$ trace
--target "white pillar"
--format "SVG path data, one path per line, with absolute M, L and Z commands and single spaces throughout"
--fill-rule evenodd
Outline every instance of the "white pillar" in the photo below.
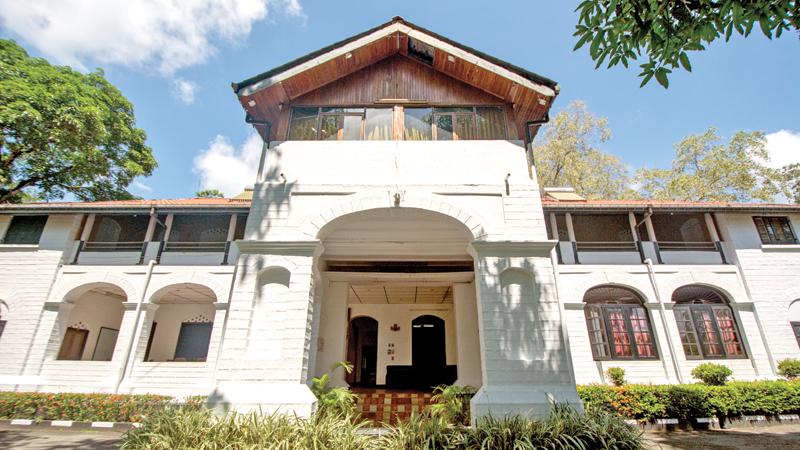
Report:
M 321 312 L 319 318 L 319 330 L 316 345 L 317 357 L 313 376 L 320 376 L 329 370 L 337 362 L 346 361 L 347 355 L 346 341 L 348 325 L 347 318 L 348 296 L 349 282 L 330 282 L 325 288 L 322 298 Z M 335 386 L 347 386 L 343 369 L 337 369 L 331 376 L 331 384 Z
M 473 418 L 488 415 L 496 417 L 519 414 L 541 417 L 547 415 L 554 403 L 569 404 L 580 411 L 582 404 L 577 394 L 572 366 L 566 347 L 551 257 L 552 244 L 548 242 L 472 242 L 470 252 L 474 258 L 476 271 L 475 275 L 482 370 L 482 386 L 471 402 Z
M 477 388 L 482 385 L 481 370 L 480 340 L 478 329 L 478 314 L 474 283 L 455 283 L 453 287 L 453 304 L 456 329 L 457 363 L 458 378 L 455 384 L 462 386 L 471 386 Z

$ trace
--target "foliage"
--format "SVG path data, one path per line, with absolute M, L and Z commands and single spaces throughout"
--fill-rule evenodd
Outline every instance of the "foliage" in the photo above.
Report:
M 789 197 L 794 203 L 800 203 L 800 163 L 794 163 L 786 166 L 781 169 L 781 174 L 786 183 Z
M 778 374 L 791 380 L 800 377 L 800 359 L 788 358 L 779 361 L 778 366 Z
M 447 423 L 468 425 L 470 422 L 470 400 L 477 390 L 470 386 L 441 385 L 434 388 L 434 394 L 431 399 L 433 403 L 430 405 L 429 410 L 432 416 L 440 419 Z
M 317 409 L 320 414 L 328 414 L 340 416 L 348 416 L 354 413 L 356 401 L 356 395 L 351 392 L 348 388 L 342 387 L 334 387 L 330 386 L 330 375 L 339 368 L 343 369 L 346 373 L 352 373 L 353 368 L 352 364 L 345 362 L 336 362 L 331 369 L 320 377 L 313 377 L 311 387 L 312 392 L 318 400 Z
M 484 417 L 478 420 L 475 427 L 466 427 L 462 425 L 449 426 L 438 420 L 431 420 L 427 415 L 417 415 L 391 429 L 389 433 L 381 438 L 380 447 L 388 450 L 423 449 L 496 449 L 500 450 L 509 449 L 519 450 L 544 448 L 569 449 L 590 449 L 601 448 L 642 449 L 641 432 L 627 425 L 618 417 L 599 411 L 590 411 L 585 414 L 578 413 L 566 406 L 556 405 L 548 416 L 540 420 L 533 420 L 520 416 L 512 416 L 501 418 Z
M 224 198 L 224 194 L 220 191 L 216 189 L 204 189 L 196 192 L 195 196 L 198 198 Z
M 691 372 L 692 376 L 707 385 L 720 386 L 725 384 L 727 380 L 733 373 L 731 369 L 724 365 L 712 363 L 702 363 L 694 368 Z
M 776 195 L 782 192 L 782 177 L 779 172 L 766 166 L 765 162 L 769 160 L 764 134 L 760 132 L 737 132 L 726 145 L 722 143 L 714 128 L 710 128 L 702 134 L 688 136 L 675 146 L 676 156 L 670 169 L 641 169 L 637 172 L 636 180 L 644 197 L 668 200 L 739 202 L 756 200 L 772 201 Z
M 607 68 L 620 64 L 626 67 L 644 54 L 646 61 L 641 66 L 642 87 L 654 77 L 666 89 L 669 84 L 668 75 L 675 69 L 693 70 L 687 52 L 705 50 L 706 45 L 722 37 L 728 41 L 735 31 L 739 35 L 748 36 L 756 24 L 767 38 L 780 37 L 783 31 L 800 29 L 800 3 L 795 0 L 768 1 L 764 0 L 749 1 L 733 0 L 708 1 L 692 0 L 671 1 L 645 0 L 584 0 L 576 9 L 579 13 L 579 20 L 574 34 L 578 39 L 575 50 L 588 44 L 590 57 L 596 62 L 596 69 L 608 61 Z
M 606 375 L 611 381 L 614 386 L 621 386 L 626 383 L 625 376 L 625 371 L 623 368 L 615 367 L 611 367 L 606 370 Z
M 536 171 L 540 187 L 562 187 L 569 186 L 575 188 L 577 193 L 587 198 L 596 199 L 600 198 L 609 199 L 628 197 L 633 194 L 629 187 L 628 169 L 619 159 L 598 149 L 597 146 L 610 139 L 611 133 L 607 126 L 607 119 L 593 115 L 582 101 L 573 101 L 565 109 L 554 116 L 544 129 L 541 145 L 533 148 Z
M 66 393 L 0 392 L 0 418 L 5 419 L 63 420 L 90 421 L 137 422 L 146 416 L 163 409 L 170 403 L 170 397 L 151 395 L 123 395 L 101 394 Z
M 800 383 L 787 381 L 759 381 L 755 382 L 730 382 L 721 386 L 712 386 L 700 384 L 682 385 L 629 385 L 618 387 L 603 385 L 578 386 L 578 394 L 588 409 L 599 409 L 617 414 L 622 417 L 641 420 L 652 420 L 671 417 L 684 419 L 715 416 L 734 417 L 746 414 L 787 414 L 800 412 Z
M 53 66 L 43 59 L 31 57 L 13 41 L 0 39 L 0 169 L 0 202 L 23 201 L 27 195 L 47 200 L 71 194 L 82 200 L 126 199 L 133 197 L 125 190 L 135 177 L 150 175 L 156 166 L 151 148 L 147 146 L 145 132 L 136 127 L 133 106 L 118 90 L 106 80 L 101 70 L 84 74 L 65 67 Z
M 346 450 L 377 449 L 371 436 L 359 432 L 363 425 L 353 423 L 349 418 L 332 415 L 317 415 L 308 420 L 282 414 L 266 415 L 254 412 L 246 414 L 233 413 L 219 418 L 206 409 L 169 408 L 146 418 L 140 427 L 132 429 L 124 435 L 121 450 L 134 449 L 163 450 L 182 449 L 213 450 L 225 448 L 231 449 L 339 449 Z

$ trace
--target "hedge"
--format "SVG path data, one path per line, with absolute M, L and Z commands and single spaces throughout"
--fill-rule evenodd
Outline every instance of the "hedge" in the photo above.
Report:
M 102 394 L 63 393 L 0 392 L 0 419 L 68 420 L 83 421 L 137 422 L 144 416 L 165 408 L 171 401 L 172 397 L 153 395 L 124 395 Z
M 615 413 L 626 418 L 642 420 L 653 420 L 661 418 L 675 418 L 687 420 L 692 418 L 705 417 L 735 418 L 744 415 L 770 415 L 800 413 L 800 381 L 757 381 L 755 382 L 730 382 L 722 386 L 710 386 L 699 384 L 671 385 L 627 385 L 619 387 L 603 385 L 578 386 L 578 393 L 587 408 L 596 408 Z

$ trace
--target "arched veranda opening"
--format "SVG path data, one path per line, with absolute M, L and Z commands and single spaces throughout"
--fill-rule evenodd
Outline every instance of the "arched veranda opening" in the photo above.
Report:
M 444 214 L 416 208 L 397 207 L 372 209 L 339 217 L 323 227 L 318 235 L 324 249 L 316 264 L 323 278 L 322 308 L 319 321 L 315 374 L 325 373 L 335 361 L 347 361 L 356 366 L 357 375 L 334 377 L 334 383 L 404 389 L 426 389 L 439 384 L 461 384 L 480 385 L 480 365 L 474 285 L 473 259 L 466 251 L 473 235 L 461 222 Z M 353 324 L 359 317 L 369 317 L 376 322 L 374 377 L 364 377 L 371 369 L 372 343 L 368 343 L 366 352 L 360 352 Z M 422 327 L 419 317 L 431 317 L 424 325 L 441 332 L 441 342 L 420 342 L 433 337 L 414 332 L 416 324 Z M 471 354 L 468 361 L 459 361 L 465 353 Z M 434 347 L 442 351 L 426 352 Z

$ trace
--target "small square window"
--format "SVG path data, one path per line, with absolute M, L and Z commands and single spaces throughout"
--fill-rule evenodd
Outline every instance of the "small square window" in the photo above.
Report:
M 2 241 L 3 244 L 30 245 L 38 245 L 45 225 L 47 220 L 47 216 L 14 216 L 10 224 Z

